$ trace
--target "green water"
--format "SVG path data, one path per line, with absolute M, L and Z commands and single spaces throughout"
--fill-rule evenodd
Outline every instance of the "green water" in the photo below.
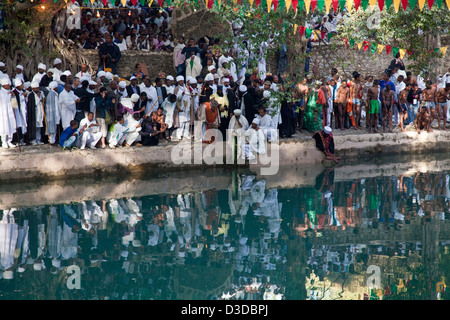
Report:
M 450 282 L 449 252 L 450 236 L 448 201 L 450 195 L 449 174 L 446 169 L 423 172 L 399 170 L 386 174 L 384 168 L 358 175 L 351 166 L 345 170 L 319 167 L 317 175 L 300 177 L 299 171 L 288 175 L 292 179 L 298 174 L 298 186 L 255 176 L 251 172 L 213 171 L 225 183 L 203 187 L 184 184 L 182 193 L 163 188 L 162 180 L 133 181 L 139 196 L 121 196 L 128 190 L 114 190 L 120 181 L 109 181 L 108 190 L 116 197 L 100 198 L 93 195 L 87 200 L 80 195 L 60 191 L 62 201 L 44 202 L 49 193 L 41 194 L 32 201 L 18 201 L 14 206 L 1 209 L 0 238 L 0 298 L 11 300 L 200 300 L 229 299 L 248 300 L 279 299 L 296 300 L 319 299 L 448 300 L 449 295 L 444 286 Z M 161 184 L 160 192 L 144 195 L 146 186 L 153 183 Z M 96 180 L 85 185 L 105 190 L 104 181 Z M 7 190 L 2 188 L 3 204 L 7 199 Z

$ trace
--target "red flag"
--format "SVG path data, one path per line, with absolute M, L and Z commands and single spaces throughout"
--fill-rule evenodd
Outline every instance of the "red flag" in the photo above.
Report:
M 298 0 L 292 0 L 292 4 L 294 12 L 296 11 L 298 3 Z
M 262 0 L 255 0 L 255 4 L 257 8 L 260 4 L 262 2 L 260 1 Z
M 430 9 L 431 9 L 433 4 L 434 0 L 427 0 L 429 8 Z
M 158 0 L 158 3 L 161 8 L 163 4 L 163 2 L 165 0 Z
M 314 12 L 315 6 L 316 8 L 317 2 L 318 0 L 311 0 L 311 12 Z
M 209 0 L 208 3 L 208 9 L 211 9 L 214 3 L 214 0 Z
M 305 32 L 306 28 L 305 26 L 299 26 L 299 32 L 301 38 Z
M 338 5 L 339 1 L 338 3 L 338 0 L 332 0 L 333 8 L 334 12 L 336 12 Z
M 382 11 L 385 3 L 385 0 L 378 0 L 378 4 L 380 9 L 380 11 Z
M 360 7 L 361 0 L 354 0 L 355 7 L 355 11 L 358 11 L 359 5 Z
M 103 0 L 104 7 L 105 6 L 107 6 L 107 1 L 109 0 Z
M 76 0 L 72 0 L 72 4 L 74 4 Z
M 390 51 L 392 50 L 392 46 L 386 45 L 386 52 L 389 56 Z
M 348 39 L 344 39 L 345 45 L 347 48 L 348 46 L 348 42 L 349 40 Z
M 328 32 L 322 31 L 321 32 L 321 36 L 322 40 L 323 40 L 325 36 L 327 33 Z
M 274 6 L 274 11 L 276 11 L 279 1 L 280 0 L 273 0 L 273 2 L 272 2 Z
M 409 56 L 413 54 L 413 50 L 407 50 L 408 57 Z
M 370 44 L 370 42 L 366 41 L 365 42 L 364 40 L 363 45 L 364 52 L 367 50 Z
M 131 1 L 134 7 L 136 4 L 137 0 L 131 0 Z
M 406 9 L 408 4 L 408 0 L 401 0 L 402 6 L 405 11 Z

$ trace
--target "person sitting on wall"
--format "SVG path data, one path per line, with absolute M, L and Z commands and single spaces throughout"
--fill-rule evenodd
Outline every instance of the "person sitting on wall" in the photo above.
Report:
M 329 126 L 325 126 L 322 130 L 315 133 L 312 137 L 313 138 L 314 138 L 316 142 L 316 146 L 320 151 L 324 152 L 326 161 L 327 160 L 333 160 L 337 165 L 339 162 L 342 158 L 335 155 L 334 143 L 334 139 L 332 134 L 332 130 Z

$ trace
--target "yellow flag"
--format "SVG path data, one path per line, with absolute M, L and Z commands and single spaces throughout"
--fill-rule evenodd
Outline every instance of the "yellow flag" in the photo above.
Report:
M 440 49 L 441 53 L 445 56 L 446 52 L 448 47 L 441 47 Z
M 371 12 L 373 12 L 374 8 L 376 7 L 378 2 L 376 1 L 378 0 L 369 0 L 369 4 Z
M 270 12 L 272 4 L 272 1 L 274 0 L 267 0 L 267 11 Z
M 348 12 L 351 12 L 354 1 L 355 0 L 347 0 L 346 3 L 346 5 Z M 342 7 L 341 10 L 343 9 Z
M 221 8 L 221 4 L 222 0 L 218 0 L 219 10 Z
M 90 0 L 91 4 L 94 4 L 95 0 Z
M 357 43 L 358 49 L 359 51 L 361 49 L 362 45 L 362 43 Z
M 249 0 L 250 5 L 253 6 L 253 4 L 254 0 Z
M 395 12 L 397 13 L 399 9 L 400 4 L 400 0 L 393 0 L 394 4 Z
M 296 24 L 294 24 L 294 35 L 295 35 L 297 31 L 299 26 Z
M 385 47 L 385 45 L 378 44 L 377 47 L 378 53 L 381 54 L 381 53 Z
M 426 1 L 427 0 L 418 0 L 420 10 L 422 11 L 423 8 Z
M 329 13 L 330 8 L 332 1 L 333 0 L 325 0 L 325 3 L 326 13 Z
M 312 0 L 305 0 L 304 3 L 305 1 L 305 5 L 306 13 L 309 14 L 310 7 L 311 1 Z M 449 1 L 450 1 L 450 0 L 447 0 Z
M 127 2 L 127 0 L 121 0 L 122 5 L 125 7 Z
M 406 49 L 399 49 L 400 57 L 402 60 L 406 52 Z
M 286 2 L 286 9 L 288 13 L 289 11 L 289 9 L 292 3 L 292 0 L 288 0 L 284 1 Z
M 446 0 L 446 3 L 449 10 L 450 10 L 450 0 Z

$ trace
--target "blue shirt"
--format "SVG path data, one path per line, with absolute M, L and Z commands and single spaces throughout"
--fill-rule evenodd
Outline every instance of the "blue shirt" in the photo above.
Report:
M 73 133 L 77 132 L 77 129 L 73 130 L 70 126 L 67 128 L 61 133 L 60 138 L 60 146 L 63 147 L 66 140 L 73 135 Z
M 393 82 L 392 84 L 392 81 L 379 80 L 380 90 L 379 99 L 382 100 L 382 93 L 385 88 L 386 88 L 387 84 L 389 84 L 391 88 L 395 95 L 395 86 Z

